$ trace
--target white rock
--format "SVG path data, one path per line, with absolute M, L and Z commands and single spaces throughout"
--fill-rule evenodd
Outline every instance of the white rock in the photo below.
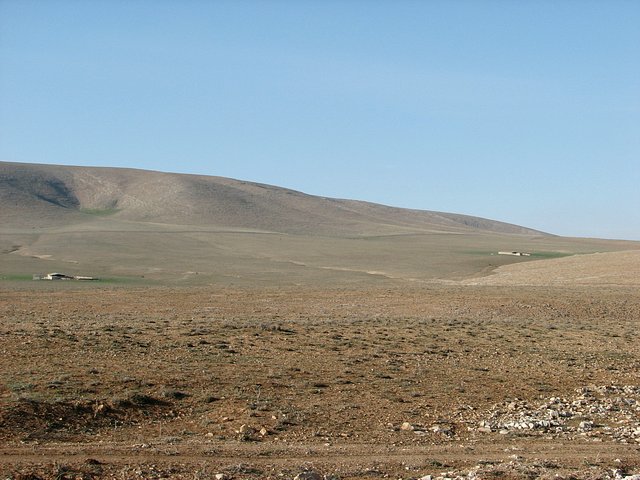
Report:
M 295 477 L 294 480 L 323 480 L 322 476 L 316 472 L 312 471 L 304 471 L 306 472 L 302 472 Z
M 585 431 L 589 431 L 593 429 L 593 425 L 594 425 L 592 421 L 581 421 L 579 425 L 579 429 Z
M 238 432 L 238 433 L 251 435 L 251 434 L 255 433 L 255 429 L 245 424 L 242 424 L 240 428 Z

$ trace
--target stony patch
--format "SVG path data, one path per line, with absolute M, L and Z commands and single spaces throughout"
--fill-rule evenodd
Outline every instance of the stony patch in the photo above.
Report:
M 582 387 L 575 390 L 575 396 L 568 398 L 552 397 L 536 405 L 520 400 L 505 402 L 492 408 L 487 416 L 478 423 L 477 431 L 483 433 L 498 432 L 502 434 L 519 433 L 558 436 L 582 437 L 596 441 L 607 439 L 622 443 L 633 442 L 640 442 L 640 387 L 631 385 L 619 386 L 611 385 Z

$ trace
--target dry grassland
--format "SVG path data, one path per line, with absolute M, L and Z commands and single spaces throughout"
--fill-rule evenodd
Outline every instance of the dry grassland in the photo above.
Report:
M 6 283 L 0 294 L 0 470 L 3 478 L 222 478 L 292 478 L 303 472 L 316 472 L 331 478 L 421 478 L 426 475 L 474 478 L 604 478 L 640 471 L 640 351 L 640 294 L 635 286 L 590 286 L 534 287 L 436 285 L 422 287 L 242 289 L 206 288 L 82 288 L 72 283 L 26 285 Z

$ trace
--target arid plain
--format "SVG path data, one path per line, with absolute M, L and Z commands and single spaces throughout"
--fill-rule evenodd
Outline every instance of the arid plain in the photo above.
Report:
M 488 220 L 458 215 L 404 210 L 350 201 L 318 198 L 278 188 L 228 180 L 145 172 L 1 163 L 0 167 L 1 223 L 0 232 L 0 472 L 3 478 L 343 478 L 622 478 L 640 473 L 640 243 L 564 238 Z M 97 276 L 99 281 L 32 281 L 32 274 L 53 272 Z M 500 250 L 529 252 L 531 257 L 501 256 Z

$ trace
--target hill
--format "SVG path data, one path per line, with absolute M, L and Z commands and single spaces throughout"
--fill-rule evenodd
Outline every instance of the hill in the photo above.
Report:
M 119 276 L 156 281 L 279 285 L 288 284 L 455 280 L 486 273 L 501 265 L 560 255 L 639 248 L 638 243 L 562 238 L 517 225 L 459 214 L 403 209 L 365 202 L 314 196 L 280 187 L 218 177 L 113 168 L 78 167 L 0 162 L 0 250 L 5 278 L 54 271 L 103 276 Z M 537 253 L 532 257 L 505 257 L 493 255 L 499 250 L 525 250 Z
M 280 187 L 219 177 L 178 174 L 129 169 L 78 167 L 10 163 L 4 162 L 0 164 L 0 200 L 8 216 L 4 221 L 9 225 L 30 227 L 36 220 L 42 225 L 59 226 L 66 223 L 80 223 L 92 220 L 92 215 L 112 215 L 116 219 L 138 222 L 208 226 L 286 233 L 343 236 L 437 231 L 456 232 L 484 231 L 517 234 L 542 234 L 534 230 L 497 221 L 456 214 L 395 208 L 366 202 L 319 197 Z

